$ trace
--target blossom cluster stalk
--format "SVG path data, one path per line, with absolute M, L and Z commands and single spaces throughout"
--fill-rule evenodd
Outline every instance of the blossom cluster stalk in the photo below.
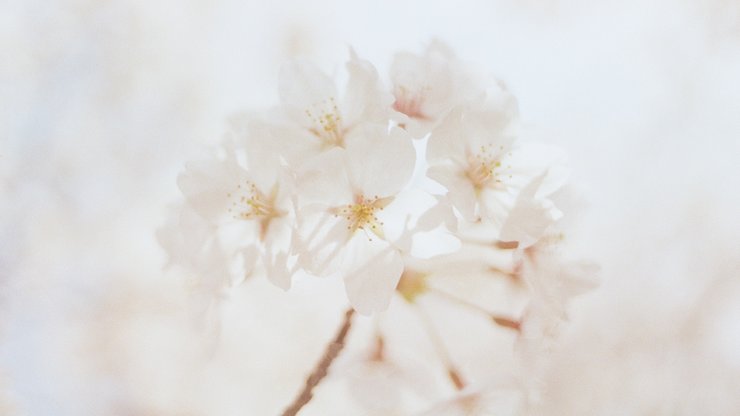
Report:
M 305 405 L 309 403 L 313 396 L 313 389 L 325 378 L 332 363 L 344 347 L 346 338 L 351 326 L 353 316 L 355 311 L 350 308 L 344 314 L 344 318 L 339 330 L 333 340 L 327 346 L 322 357 L 310 375 L 306 380 L 305 385 L 299 394 L 282 414 L 282 416 L 295 416 Z

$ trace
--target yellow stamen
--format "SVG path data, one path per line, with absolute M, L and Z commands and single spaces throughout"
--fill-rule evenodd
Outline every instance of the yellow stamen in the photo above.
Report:
M 322 102 L 314 105 L 311 109 L 306 109 L 306 114 L 313 124 L 309 131 L 321 140 L 323 147 L 344 147 L 344 139 L 340 113 L 333 96 Z
M 356 195 L 354 203 L 333 209 L 335 216 L 342 217 L 348 222 L 347 228 L 352 234 L 358 230 L 369 231 L 381 238 L 385 238 L 382 227 L 384 224 L 377 217 L 376 212 L 383 209 L 392 201 L 392 197 L 381 198 L 377 196 L 367 200 L 363 195 Z
M 265 195 L 253 182 L 246 181 L 244 186 L 238 184 L 236 193 L 230 193 L 226 195 L 233 200 L 232 204 L 228 211 L 233 215 L 234 219 L 245 220 L 253 220 L 258 221 L 260 230 L 260 239 L 264 240 L 270 224 L 273 219 L 281 217 L 286 214 L 284 211 L 278 210 L 275 204 L 278 192 L 278 186 L 276 183 L 271 190 L 269 195 Z
M 496 155 L 492 150 L 493 145 L 482 145 L 479 149 L 478 153 L 468 155 L 468 164 L 464 174 L 471 182 L 478 192 L 484 188 L 494 186 L 501 182 L 497 171 L 501 166 L 500 155 Z M 499 148 L 503 151 L 503 145 Z

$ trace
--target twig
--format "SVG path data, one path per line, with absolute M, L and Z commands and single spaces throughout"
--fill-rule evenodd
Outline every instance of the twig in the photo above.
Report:
M 329 368 L 334 360 L 345 345 L 345 339 L 351 326 L 354 309 L 350 308 L 345 312 L 343 323 L 335 337 L 327 346 L 321 359 L 306 381 L 303 389 L 288 408 L 282 414 L 282 416 L 294 416 L 312 399 L 313 395 L 312 391 L 322 380 L 327 374 Z

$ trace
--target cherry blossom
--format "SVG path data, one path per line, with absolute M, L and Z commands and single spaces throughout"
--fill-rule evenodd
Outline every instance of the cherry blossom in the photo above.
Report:
M 394 98 L 393 108 L 400 113 L 399 123 L 416 138 L 421 138 L 453 107 L 484 92 L 485 87 L 471 71 L 456 58 L 450 48 L 438 41 L 432 41 L 421 56 L 405 51 L 395 55 L 390 71 L 390 76 Z
M 392 99 L 390 93 L 384 91 L 376 70 L 369 62 L 360 58 L 351 50 L 351 56 L 346 65 L 347 83 L 341 94 L 334 81 L 310 61 L 294 60 L 284 65 L 280 73 L 279 84 L 280 106 L 249 121 L 251 130 L 256 133 L 246 137 L 248 148 L 261 148 L 282 156 L 292 165 L 298 165 L 325 151 L 335 148 L 345 148 L 354 131 L 365 123 L 387 124 L 393 111 L 390 106 Z
M 286 265 L 292 230 L 293 208 L 291 182 L 287 177 L 288 173 L 274 166 L 270 168 L 265 166 L 267 159 L 252 156 L 247 163 L 249 169 L 239 162 L 237 148 L 225 148 L 223 157 L 213 157 L 188 164 L 177 181 L 189 205 L 213 226 L 213 230 L 231 255 L 240 257 L 243 261 L 243 273 L 246 277 L 260 264 L 265 267 L 269 278 L 278 286 L 285 289 L 290 287 L 290 271 Z
M 314 219 L 301 224 L 302 240 L 298 255 L 298 262 L 313 274 L 326 275 L 340 270 L 345 273 L 345 283 L 349 300 L 359 312 L 366 314 L 386 308 L 403 268 L 399 248 L 386 236 L 383 219 L 386 208 L 390 208 L 399 192 L 405 187 L 411 177 L 415 160 L 415 152 L 409 136 L 400 128 L 389 129 L 380 125 L 365 125 L 356 131 L 361 138 L 348 142 L 346 150 L 336 149 L 316 158 L 299 172 L 297 186 L 302 207 L 299 215 L 306 214 L 304 220 Z
M 565 176 L 560 153 L 557 149 L 530 143 L 517 143 L 517 112 L 515 103 L 506 91 L 500 91 L 493 99 L 481 98 L 454 108 L 431 133 L 427 155 L 429 166 L 427 175 L 447 188 L 446 196 L 464 221 L 460 225 L 459 231 L 466 235 L 483 235 L 490 240 L 502 239 L 513 241 L 526 240 L 527 245 L 532 244 L 545 229 L 561 216 L 557 208 L 546 197 L 562 185 Z M 499 235 L 506 224 L 504 236 Z

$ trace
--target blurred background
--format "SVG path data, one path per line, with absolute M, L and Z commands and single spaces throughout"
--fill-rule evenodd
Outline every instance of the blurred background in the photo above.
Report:
M 600 287 L 572 304 L 571 323 L 552 353 L 552 361 L 541 381 L 549 392 L 545 415 L 740 415 L 740 183 L 740 3 L 733 0 L 584 1 L 580 0 L 374 1 L 128 0 L 3 0 L 0 7 L 0 415 L 275 415 L 290 401 L 338 324 L 342 308 L 341 286 L 329 281 L 299 285 L 287 294 L 258 278 L 232 291 L 221 307 L 219 324 L 195 316 L 186 282 L 163 269 L 166 258 L 153 233 L 171 216 L 170 205 L 180 197 L 175 180 L 184 163 L 220 140 L 229 115 L 277 104 L 277 70 L 288 57 L 307 56 L 331 74 L 340 70 L 351 46 L 385 76 L 394 52 L 401 50 L 421 51 L 432 38 L 448 43 L 459 57 L 500 78 L 518 98 L 527 137 L 564 147 L 574 170 L 570 181 L 579 203 L 567 214 L 575 225 L 567 238 L 573 254 L 601 264 Z M 349 376 L 331 378 L 324 383 L 304 415 L 392 414 L 362 410 L 347 392 L 356 390 Z M 388 330 L 398 357 L 430 354 L 414 342 L 413 332 L 399 325 Z M 452 343 L 470 375 L 507 367 L 505 356 L 484 364 L 464 359 L 469 344 L 462 333 Z M 361 319 L 346 355 L 361 354 L 372 323 Z M 336 373 L 353 374 L 351 365 L 338 361 Z M 433 376 L 420 375 L 414 384 L 434 383 Z M 483 337 L 484 346 L 501 342 Z

